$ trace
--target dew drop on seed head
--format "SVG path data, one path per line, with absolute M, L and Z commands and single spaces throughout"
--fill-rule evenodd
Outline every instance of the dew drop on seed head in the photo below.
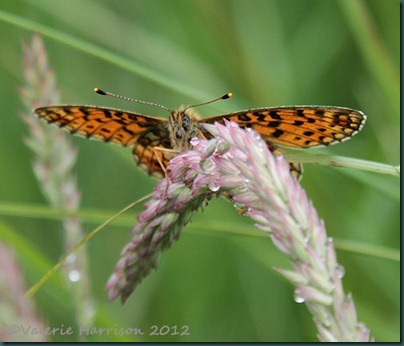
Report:
M 260 140 L 261 138 L 260 134 L 256 131 L 255 130 L 251 130 L 251 134 L 252 138 L 256 141 Z
M 76 254 L 74 253 L 72 253 L 68 255 L 65 261 L 65 263 L 71 264 L 76 262 L 77 258 Z
M 222 142 L 218 144 L 217 149 L 218 153 L 222 155 L 228 152 L 230 148 L 230 145 L 226 142 Z
M 210 181 L 208 184 L 208 188 L 212 191 L 215 192 L 219 190 L 220 189 L 220 185 L 216 184 L 214 181 Z
M 190 140 L 190 144 L 193 146 L 195 146 L 199 143 L 200 139 L 198 137 L 194 137 Z
M 342 279 L 345 275 L 345 270 L 344 266 L 343 266 L 340 264 L 339 263 L 336 267 L 336 271 L 338 278 Z
M 212 160 L 208 158 L 207 160 L 201 161 L 200 166 L 205 172 L 205 173 L 209 173 L 209 172 L 214 170 L 216 166 L 215 162 Z
M 294 300 L 295 302 L 300 304 L 305 302 L 305 298 L 300 295 L 297 290 L 295 290 L 294 295 Z
M 79 271 L 77 270 L 73 270 L 68 273 L 68 277 L 71 282 L 77 282 L 81 279 L 81 275 Z

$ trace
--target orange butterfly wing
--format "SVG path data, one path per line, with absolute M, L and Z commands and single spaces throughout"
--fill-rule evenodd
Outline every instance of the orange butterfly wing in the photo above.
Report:
M 297 148 L 305 148 L 321 146 L 325 146 L 343 141 L 348 139 L 360 131 L 366 120 L 366 116 L 361 112 L 347 108 L 342 107 L 320 106 L 284 106 L 286 107 L 265 108 L 246 110 L 223 115 L 206 118 L 201 120 L 201 122 L 213 123 L 216 121 L 223 123 L 224 119 L 230 120 L 237 123 L 242 127 L 250 127 L 257 131 L 267 143 Z
M 279 145 L 296 148 L 306 148 L 322 146 L 338 143 L 348 139 L 360 131 L 366 120 L 366 116 L 361 112 L 347 108 L 342 107 L 322 106 L 283 106 L 285 107 L 264 108 L 241 111 L 202 119 L 201 122 L 212 123 L 216 122 L 223 123 L 225 119 L 236 122 L 242 127 L 250 127 L 257 131 L 266 142 L 270 150 L 277 155 L 285 153 L 275 145 Z M 291 174 L 299 179 L 303 171 L 302 165 L 297 163 L 290 163 Z M 204 132 L 205 135 L 210 136 Z
M 34 111 L 39 117 L 50 123 L 66 129 L 71 133 L 93 139 L 116 143 L 125 146 L 132 146 L 134 159 L 143 170 L 158 177 L 164 176 L 164 172 L 157 159 L 156 155 L 159 155 L 163 164 L 167 165 L 169 158 L 162 152 L 155 153 L 154 147 L 171 148 L 167 127 L 168 125 L 168 120 L 154 117 L 146 116 L 116 109 L 86 106 L 72 106 L 52 106 L 39 108 Z

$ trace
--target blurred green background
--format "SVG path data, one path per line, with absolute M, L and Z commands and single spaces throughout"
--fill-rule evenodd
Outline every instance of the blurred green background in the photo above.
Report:
M 98 87 L 130 97 L 160 103 L 168 107 L 205 101 L 231 91 L 233 99 L 198 108 L 199 113 L 204 116 L 257 107 L 284 105 L 313 104 L 344 106 L 361 110 L 369 116 L 362 133 L 349 141 L 333 147 L 309 152 L 330 153 L 395 165 L 399 164 L 400 109 L 399 104 L 399 1 L 319 0 L 134 0 L 107 1 L 57 0 L 26 1 L 2 0 L 0 4 L 0 74 L 2 115 L 0 119 L 0 239 L 14 248 L 24 269 L 28 287 L 38 281 L 63 253 L 63 237 L 58 220 L 32 217 L 30 208 L 46 205 L 31 168 L 32 154 L 22 141 L 28 130 L 18 115 L 24 110 L 17 91 L 23 82 L 22 43 L 31 41 L 33 32 L 22 27 L 17 19 L 10 19 L 10 13 L 86 42 L 87 50 L 96 45 L 134 64 L 119 67 L 119 60 L 106 61 L 102 56 L 78 49 L 65 42 L 42 36 L 58 80 L 63 103 L 111 106 L 159 116 L 167 116 L 162 110 L 95 95 L 91 89 Z M 96 303 L 95 327 L 138 327 L 148 331 L 152 325 L 189 326 L 190 336 L 88 336 L 88 341 L 316 341 L 316 331 L 306 307 L 293 301 L 293 287 L 273 270 L 273 266 L 288 267 L 288 262 L 266 237 L 255 229 L 251 220 L 236 213 L 230 202 L 221 199 L 212 201 L 183 232 L 179 240 L 162 257 L 158 269 L 145 279 L 123 307 L 117 302 L 107 303 L 104 287 L 142 207 L 133 209 L 120 218 L 122 225 L 110 225 L 89 242 L 91 287 Z M 365 255 L 360 250 L 379 246 L 391 253 L 399 250 L 399 179 L 394 177 L 355 170 L 306 165 L 302 184 L 325 222 L 328 233 L 336 240 L 338 260 L 345 268 L 344 290 L 353 294 L 359 320 L 365 323 L 377 341 L 398 341 L 400 333 L 400 263 L 385 256 Z M 79 151 L 77 176 L 82 195 L 81 209 L 98 211 L 98 221 L 85 223 L 86 233 L 131 202 L 151 192 L 156 181 L 135 167 L 129 149 L 73 137 Z M 68 289 L 61 275 L 55 275 L 35 296 L 37 313 L 50 326 L 76 326 Z M 55 336 L 54 341 L 74 341 L 77 337 Z M 17 212 L 20 206 L 29 206 L 26 213 Z

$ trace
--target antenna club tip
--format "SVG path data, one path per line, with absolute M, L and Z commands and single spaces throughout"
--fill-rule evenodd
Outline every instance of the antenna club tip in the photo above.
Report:
M 230 92 L 228 93 L 227 93 L 221 97 L 223 98 L 221 99 L 227 99 L 232 97 L 234 95 Z
M 106 93 L 105 92 L 98 88 L 94 88 L 94 92 L 101 95 L 106 95 Z

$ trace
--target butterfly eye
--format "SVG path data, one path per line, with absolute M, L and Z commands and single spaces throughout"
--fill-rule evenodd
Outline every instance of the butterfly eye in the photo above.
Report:
M 176 137 L 177 139 L 181 139 L 183 137 L 181 132 L 179 131 L 176 132 Z
M 189 116 L 185 115 L 184 114 L 182 121 L 182 126 L 184 130 L 189 130 L 190 124 L 190 120 Z

